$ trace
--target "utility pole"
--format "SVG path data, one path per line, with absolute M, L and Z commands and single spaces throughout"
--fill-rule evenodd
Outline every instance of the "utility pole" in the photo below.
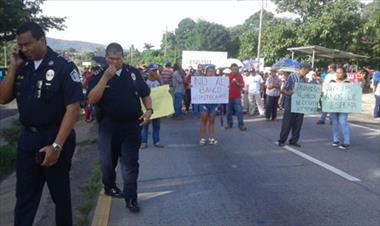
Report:
M 165 42 L 164 53 L 164 57 L 166 60 L 167 50 L 167 36 L 168 28 L 166 25 L 165 36 Z
M 261 7 L 260 14 L 259 29 L 258 44 L 257 53 L 257 57 L 259 64 L 259 71 L 260 69 L 261 63 L 260 58 L 261 42 L 262 30 L 263 8 L 264 0 L 261 0 Z

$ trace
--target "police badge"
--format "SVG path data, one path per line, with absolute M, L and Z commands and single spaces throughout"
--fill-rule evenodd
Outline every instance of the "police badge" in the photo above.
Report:
M 46 80 L 49 81 L 53 80 L 55 73 L 56 72 L 52 69 L 49 69 L 46 73 Z

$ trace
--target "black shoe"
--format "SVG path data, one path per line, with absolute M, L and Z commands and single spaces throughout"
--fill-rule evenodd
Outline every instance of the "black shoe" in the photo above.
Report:
M 319 120 L 319 122 L 318 120 L 316 124 L 318 125 L 325 124 L 325 121 L 323 120 Z
M 297 143 L 289 143 L 289 145 L 297 147 L 301 147 L 301 145 Z
M 247 127 L 243 126 L 242 126 L 238 128 L 242 131 L 246 131 L 247 129 Z
M 285 146 L 285 143 L 281 142 L 278 142 L 278 146 L 282 147 Z
M 104 194 L 112 197 L 119 198 L 123 198 L 123 196 L 122 191 L 117 187 L 113 187 L 115 188 L 104 189 Z
M 128 208 L 130 212 L 134 213 L 138 213 L 140 211 L 140 207 L 138 205 L 137 200 L 126 200 L 126 208 Z

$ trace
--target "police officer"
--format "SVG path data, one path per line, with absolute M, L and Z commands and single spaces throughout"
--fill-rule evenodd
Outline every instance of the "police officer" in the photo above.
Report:
M 53 201 L 56 207 L 56 225 L 63 226 L 72 226 L 72 216 L 69 174 L 72 156 L 75 148 L 75 133 L 73 129 L 79 112 L 79 102 L 84 99 L 80 77 L 75 64 L 61 57 L 46 45 L 46 37 L 40 26 L 33 22 L 27 22 L 19 26 L 16 32 L 17 44 L 20 51 L 18 55 L 23 55 L 23 59 L 13 54 L 11 58 L 11 65 L 5 80 L 1 85 L 0 94 L 0 104 L 6 104 L 16 98 L 19 112 L 19 120 L 23 126 L 18 144 L 16 164 L 16 196 L 15 219 L 14 224 L 18 226 L 32 226 L 39 203 L 45 182 L 46 180 Z
M 137 202 L 137 181 L 139 169 L 139 150 L 141 143 L 141 127 L 147 123 L 153 113 L 152 102 L 150 96 L 150 90 L 143 78 L 137 69 L 128 65 L 123 64 L 123 50 L 120 44 L 116 43 L 111 43 L 106 48 L 106 61 L 109 66 L 91 80 L 89 87 L 88 101 L 92 104 L 96 104 L 98 121 L 99 121 L 99 134 L 98 143 L 100 154 L 100 158 L 102 173 L 102 181 L 104 185 L 105 193 L 114 196 L 119 196 L 115 181 L 115 169 L 118 157 L 120 154 L 121 170 L 124 184 L 123 189 L 123 195 L 125 199 L 127 208 L 134 213 L 139 212 L 140 209 Z M 140 103 L 140 97 L 144 105 L 147 110 L 143 115 Z M 119 151 L 121 153 L 114 153 Z

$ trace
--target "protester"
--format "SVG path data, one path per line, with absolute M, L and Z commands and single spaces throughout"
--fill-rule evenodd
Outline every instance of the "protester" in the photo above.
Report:
M 244 86 L 244 81 L 242 77 L 239 73 L 239 68 L 237 64 L 233 63 L 230 68 L 231 68 L 231 73 L 227 74 L 227 76 L 229 79 L 230 88 L 229 89 L 229 102 L 227 108 L 227 124 L 224 129 L 229 129 L 233 127 L 233 120 L 232 115 L 234 109 L 237 116 L 238 122 L 238 128 L 242 131 L 246 131 L 247 129 L 244 125 L 242 108 L 241 99 L 241 90 Z
M 102 180 L 106 194 L 118 198 L 124 197 L 126 202 L 126 206 L 133 214 L 140 211 L 137 200 L 137 181 L 139 170 L 139 151 L 141 143 L 141 126 L 147 124 L 153 112 L 150 91 L 142 76 L 137 69 L 129 65 L 123 64 L 123 49 L 121 45 L 117 43 L 111 43 L 106 48 L 106 59 L 108 67 L 92 79 L 89 86 L 90 90 L 88 97 L 89 103 L 95 104 L 98 111 L 99 130 L 98 145 L 100 153 L 100 159 L 102 174 Z M 120 190 L 116 185 L 116 175 L 115 168 L 120 156 L 121 169 L 124 186 L 122 195 Z M 143 114 L 141 109 L 140 97 L 147 111 Z
M 332 80 L 335 80 L 336 78 L 335 72 L 336 68 L 336 66 L 335 64 L 332 64 L 328 65 L 328 73 L 323 81 L 322 82 L 322 86 L 323 84 L 324 83 L 328 83 Z M 322 112 L 320 119 L 318 120 L 316 124 L 321 125 L 321 124 L 325 124 L 325 119 L 326 121 L 327 114 L 326 112 Z
M 350 145 L 350 136 L 348 122 L 348 113 L 344 113 L 341 112 L 337 113 L 331 113 L 332 125 L 333 143 L 331 144 L 335 147 L 339 147 L 340 149 L 347 150 Z M 329 83 L 350 83 L 350 82 L 347 78 L 346 72 L 344 68 L 338 68 L 336 71 L 336 79 L 332 79 Z M 340 143 L 340 131 L 342 132 L 343 137 L 343 141 L 344 142 Z
M 174 67 L 174 72 L 172 78 L 173 89 L 174 97 L 174 108 L 175 112 L 173 118 L 176 119 L 183 119 L 182 114 L 182 102 L 185 95 L 184 79 L 185 73 L 181 66 L 179 64 L 175 64 Z
M 173 97 L 173 92 L 172 87 L 173 85 L 172 80 L 173 72 L 172 65 L 170 61 L 166 61 L 164 65 L 165 66 L 162 70 L 161 75 L 160 73 L 161 80 L 161 84 L 164 85 L 169 85 L 170 89 L 170 91 Z
M 249 112 L 249 108 L 248 91 L 248 83 L 249 73 L 248 69 L 244 69 L 242 75 L 245 85 L 243 89 L 242 90 L 242 100 L 241 98 L 243 113 L 247 113 Z
M 299 73 L 294 73 L 289 76 L 284 86 L 281 91 L 284 95 L 284 105 L 285 109 L 283 117 L 280 135 L 280 139 L 278 141 L 278 146 L 284 146 L 290 132 L 291 130 L 292 134 L 291 138 L 288 144 L 296 147 L 302 147 L 298 142 L 303 122 L 304 114 L 300 113 L 295 113 L 291 112 L 291 95 L 293 94 L 293 90 L 295 86 L 295 83 L 307 83 L 305 76 L 309 72 L 310 68 L 310 64 L 302 64 Z
M 281 84 L 280 91 L 282 90 L 290 74 L 290 72 L 286 71 L 280 70 L 281 77 L 280 78 Z M 282 110 L 284 109 L 284 95 L 281 91 L 280 93 L 279 104 L 279 109 Z
M 262 77 L 256 73 L 254 68 L 253 68 L 249 70 L 249 75 L 246 80 L 247 82 L 246 86 L 248 87 L 248 91 L 249 111 L 249 115 L 254 115 L 256 110 L 256 106 L 257 106 L 260 116 L 264 116 L 265 115 L 264 108 L 262 100 L 261 93 L 264 87 L 264 81 Z
M 186 69 L 185 72 L 184 82 L 185 92 L 185 96 L 184 98 L 185 110 L 187 114 L 190 110 L 191 98 L 191 71 L 193 70 Z
M 272 68 L 271 71 L 270 75 L 266 81 L 266 89 L 267 99 L 265 113 L 266 119 L 267 121 L 271 120 L 275 121 L 277 118 L 277 113 L 278 101 L 280 94 L 281 82 L 279 78 L 277 76 L 277 72 L 275 68 Z
M 380 71 L 376 71 L 373 73 L 372 84 L 372 88 L 374 93 L 375 99 L 375 104 L 373 113 L 373 117 L 376 118 L 380 117 Z
M 70 189 L 70 169 L 72 157 L 76 146 L 74 126 L 76 122 L 80 106 L 80 101 L 84 100 L 80 75 L 74 63 L 63 58 L 47 46 L 45 33 L 37 23 L 31 22 L 25 22 L 16 29 L 16 41 L 20 51 L 18 55 L 15 51 L 10 59 L 11 64 L 5 79 L 0 85 L 0 104 L 7 104 L 16 98 L 20 121 L 22 125 L 21 134 L 17 145 L 16 168 L 16 205 L 14 213 L 14 225 L 29 226 L 33 225 L 34 219 L 39 205 L 45 182 L 47 182 L 51 197 L 55 205 L 55 220 L 57 226 L 69 226 L 73 225 Z M 7 204 L 1 202 L 2 206 Z
M 192 75 L 193 76 L 204 76 L 204 68 L 202 64 L 198 64 L 197 69 Z M 195 116 L 199 116 L 200 113 L 199 104 L 192 104 L 192 109 L 194 117 Z
M 158 118 L 151 120 L 144 126 L 143 126 L 141 134 L 141 144 L 140 149 L 146 149 L 148 146 L 148 136 L 150 121 L 152 124 L 153 129 L 152 136 L 154 147 L 160 148 L 164 148 L 164 147 L 160 142 L 160 120 L 161 119 Z M 158 66 L 155 64 L 149 64 L 147 67 L 148 72 L 148 76 L 146 82 L 149 88 L 153 88 L 161 86 L 160 85 L 160 83 L 157 77 Z
M 205 145 L 206 143 L 206 130 L 208 130 L 208 143 L 212 145 L 217 144 L 218 142 L 215 137 L 215 122 L 216 112 L 218 108 L 218 104 L 200 104 L 200 110 L 201 114 L 200 119 L 200 145 Z M 206 68 L 206 75 L 204 76 L 216 76 L 215 66 L 213 65 L 208 65 Z

